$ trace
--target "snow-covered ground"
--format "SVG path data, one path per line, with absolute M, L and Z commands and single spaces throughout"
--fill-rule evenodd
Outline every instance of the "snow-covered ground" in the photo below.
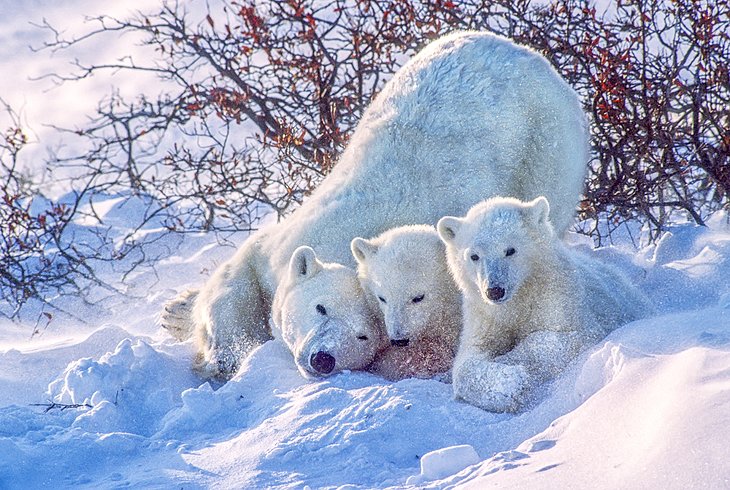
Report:
M 651 318 L 623 326 L 578 359 L 557 381 L 545 387 L 534 407 L 519 415 L 493 414 L 452 399 L 450 385 L 434 380 L 406 380 L 394 384 L 364 372 L 343 373 L 318 382 L 302 379 L 285 347 L 274 340 L 255 351 L 234 379 L 221 387 L 202 381 L 191 372 L 192 344 L 174 342 L 156 322 L 162 303 L 187 287 L 200 284 L 213 268 L 233 252 L 205 235 L 190 236 L 154 271 L 141 272 L 131 279 L 126 295 L 111 295 L 94 308 L 77 303 L 87 322 L 57 316 L 39 335 L 29 338 L 34 325 L 0 323 L 0 488 L 72 487 L 235 488 L 407 487 L 592 488 L 721 488 L 730 486 L 730 461 L 726 445 L 730 435 L 730 232 L 725 216 L 717 215 L 706 228 L 677 224 L 655 247 L 637 251 L 627 243 L 590 252 L 579 236 L 571 237 L 572 244 L 624 269 L 653 299 L 659 312 Z M 132 215 L 112 198 L 104 220 L 121 227 Z M 80 406 L 75 408 L 49 407 L 51 402 Z
M 268 342 L 251 356 L 234 379 L 223 386 L 208 384 L 191 373 L 192 344 L 174 342 L 157 323 L 162 304 L 189 286 L 200 285 L 213 269 L 234 252 L 208 235 L 171 236 L 154 243 L 165 257 L 154 270 L 141 270 L 129 277 L 122 294 L 99 293 L 94 306 L 72 297 L 61 304 L 77 318 L 55 314 L 51 321 L 30 310 L 19 324 L 0 319 L 0 488 L 297 488 L 467 487 L 472 488 L 730 488 L 730 317 L 730 229 L 725 215 L 716 215 L 705 228 L 679 223 L 653 248 L 634 249 L 627 238 L 593 252 L 580 237 L 571 236 L 572 245 L 620 267 L 655 301 L 656 315 L 622 327 L 576 360 L 560 378 L 543 389 L 535 406 L 518 415 L 492 414 L 452 399 L 450 385 L 434 380 L 408 380 L 392 383 L 363 372 L 343 373 L 318 382 L 301 378 L 288 351 L 278 342 Z M 20 110 L 44 144 L 51 133 L 39 124 L 81 125 L 106 85 L 73 86 L 44 93 L 49 84 L 29 83 L 21 78 L 59 69 L 59 61 L 48 54 L 33 55 L 24 47 L 41 39 L 24 21 L 44 16 L 76 26 L 81 10 L 91 14 L 102 4 L 86 0 L 58 3 L 42 0 L 22 3 L 0 0 L 4 16 L 0 21 L 0 66 L 5 74 L 0 83 L 3 97 Z M 143 206 L 110 195 L 100 216 L 122 236 Z M 112 269 L 98 271 L 105 279 L 114 280 Z M 31 157 L 44 151 L 40 144 L 30 150 Z M 147 234 L 162 233 L 150 223 Z M 92 223 L 77 223 L 78 232 Z M 124 9 L 140 2 L 119 3 Z M 230 238 L 240 244 L 244 235 Z

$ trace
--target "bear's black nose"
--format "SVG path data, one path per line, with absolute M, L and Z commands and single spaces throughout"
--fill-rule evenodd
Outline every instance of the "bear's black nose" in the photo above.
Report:
M 328 374 L 332 372 L 335 366 L 336 361 L 333 356 L 323 351 L 320 351 L 310 357 L 310 364 L 312 368 L 316 371 L 321 374 Z
M 391 340 L 391 344 L 392 346 L 396 346 L 403 347 L 408 345 L 409 344 L 409 340 L 410 339 L 407 338 L 403 339 L 393 339 Z
M 505 294 L 505 290 L 503 288 L 499 287 L 492 287 L 487 289 L 487 297 L 492 301 L 498 301 L 503 298 Z

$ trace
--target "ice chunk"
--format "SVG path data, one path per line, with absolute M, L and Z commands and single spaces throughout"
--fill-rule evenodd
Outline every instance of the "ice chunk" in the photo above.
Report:
M 426 481 L 442 479 L 457 473 L 470 466 L 480 462 L 481 460 L 475 449 L 470 445 L 458 445 L 432 451 L 424 455 L 421 459 L 421 470 L 420 474 L 409 477 L 407 481 L 407 485 L 418 485 Z

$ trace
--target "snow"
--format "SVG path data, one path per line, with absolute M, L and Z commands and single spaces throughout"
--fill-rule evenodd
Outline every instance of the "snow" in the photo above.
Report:
M 409 477 L 406 483 L 409 485 L 418 485 L 430 480 L 435 480 L 444 478 L 457 473 L 467 467 L 478 463 L 480 460 L 479 456 L 472 446 L 467 444 L 449 447 L 432 451 L 424 455 L 421 459 L 421 471 L 419 475 Z
M 105 298 L 85 323 L 58 315 L 42 333 L 31 338 L 33 323 L 1 324 L 0 358 L 0 476 L 1 488 L 38 488 L 46 486 L 233 488 L 326 488 L 449 487 L 486 488 L 626 487 L 717 488 L 729 485 L 730 467 L 724 445 L 730 434 L 730 264 L 730 228 L 719 214 L 706 228 L 678 224 L 655 246 L 636 251 L 628 242 L 590 252 L 626 270 L 655 302 L 658 314 L 620 328 L 574 362 L 557 380 L 542 387 L 532 408 L 515 415 L 490 413 L 453 399 L 450 385 L 436 380 L 411 379 L 393 383 L 365 372 L 347 372 L 322 380 L 304 380 L 284 345 L 274 340 L 255 350 L 234 379 L 223 385 L 198 379 L 189 369 L 195 352 L 191 342 L 176 343 L 156 322 L 162 304 L 179 292 L 201 283 L 217 263 L 232 253 L 232 248 L 216 246 L 212 236 L 191 237 L 153 271 L 139 272 L 128 287 L 132 293 Z M 107 210 L 121 229 L 128 225 L 110 202 Z M 582 247 L 579 237 L 570 237 L 574 247 Z M 48 407 L 54 402 L 76 408 Z
M 728 321 L 720 324 L 722 339 L 705 331 L 697 344 L 669 355 L 637 350 L 610 342 L 594 355 L 608 357 L 608 381 L 594 394 L 572 412 L 556 420 L 545 430 L 521 444 L 514 450 L 522 455 L 518 461 L 504 459 L 501 453 L 482 463 L 467 474 L 453 478 L 448 483 L 470 488 L 554 488 L 559 481 L 576 488 L 678 488 L 727 488 L 730 483 L 730 470 L 725 439 L 730 402 L 730 359 L 728 351 Z M 711 309 L 695 313 L 683 320 L 681 324 L 712 324 L 716 315 L 729 312 Z
M 411 379 L 393 383 L 365 372 L 345 372 L 323 380 L 304 380 L 286 347 L 277 341 L 267 342 L 249 357 L 235 378 L 224 384 L 202 381 L 189 369 L 195 352 L 191 342 L 176 343 L 157 323 L 162 304 L 187 288 L 199 286 L 234 249 L 207 235 L 166 236 L 154 221 L 137 233 L 150 239 L 150 254 L 162 257 L 154 269 L 138 269 L 118 291 L 98 291 L 91 305 L 78 298 L 64 298 L 62 306 L 74 315 L 57 314 L 37 326 L 40 310 L 29 310 L 19 324 L 0 318 L 0 488 L 285 488 L 730 488 L 730 462 L 726 445 L 730 435 L 730 234 L 727 215 L 718 212 L 704 228 L 678 222 L 654 246 L 633 247 L 638 229 L 593 252 L 577 234 L 569 237 L 570 244 L 622 269 L 652 298 L 657 314 L 620 328 L 576 359 L 558 379 L 541 387 L 533 405 L 521 414 L 493 414 L 453 399 L 450 385 L 441 381 Z M 60 97 L 58 88 L 46 96 L 36 85 L 24 95 L 28 83 L 8 77 L 0 85 L 10 102 L 20 100 L 27 118 L 37 126 L 45 114 L 78 117 L 91 107 L 78 104 L 96 100 L 94 91 Z M 112 237 L 124 237 L 145 207 L 127 196 L 110 196 L 94 205 Z M 20 45 L 36 38 L 26 26 L 5 37 L 3 66 L 9 68 Z M 15 75 L 37 74 L 49 60 L 34 58 Z M 81 220 L 72 226 L 78 240 L 89 234 L 97 223 Z M 116 277 L 112 266 L 98 265 L 98 274 L 111 281 Z M 2 25 L 11 27 L 24 13 L 16 10 Z M 50 17 L 68 15 L 61 8 L 49 12 Z M 229 241 L 240 244 L 245 237 L 237 234 Z M 31 6 L 50 6 L 45 0 L 36 0 Z M 78 0 L 79 9 L 92 4 Z

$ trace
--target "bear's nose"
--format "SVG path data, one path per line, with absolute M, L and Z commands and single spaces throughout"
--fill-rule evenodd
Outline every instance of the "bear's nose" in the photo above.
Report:
M 310 357 L 310 364 L 312 368 L 316 371 L 321 374 L 328 374 L 332 372 L 335 366 L 336 361 L 333 356 L 323 351 L 319 351 Z
M 505 294 L 505 290 L 503 288 L 499 287 L 491 287 L 487 289 L 487 297 L 492 301 L 498 301 L 503 298 Z
M 403 347 L 408 345 L 409 344 L 409 340 L 410 339 L 407 338 L 403 339 L 391 339 L 391 344 L 392 346 L 396 346 Z

